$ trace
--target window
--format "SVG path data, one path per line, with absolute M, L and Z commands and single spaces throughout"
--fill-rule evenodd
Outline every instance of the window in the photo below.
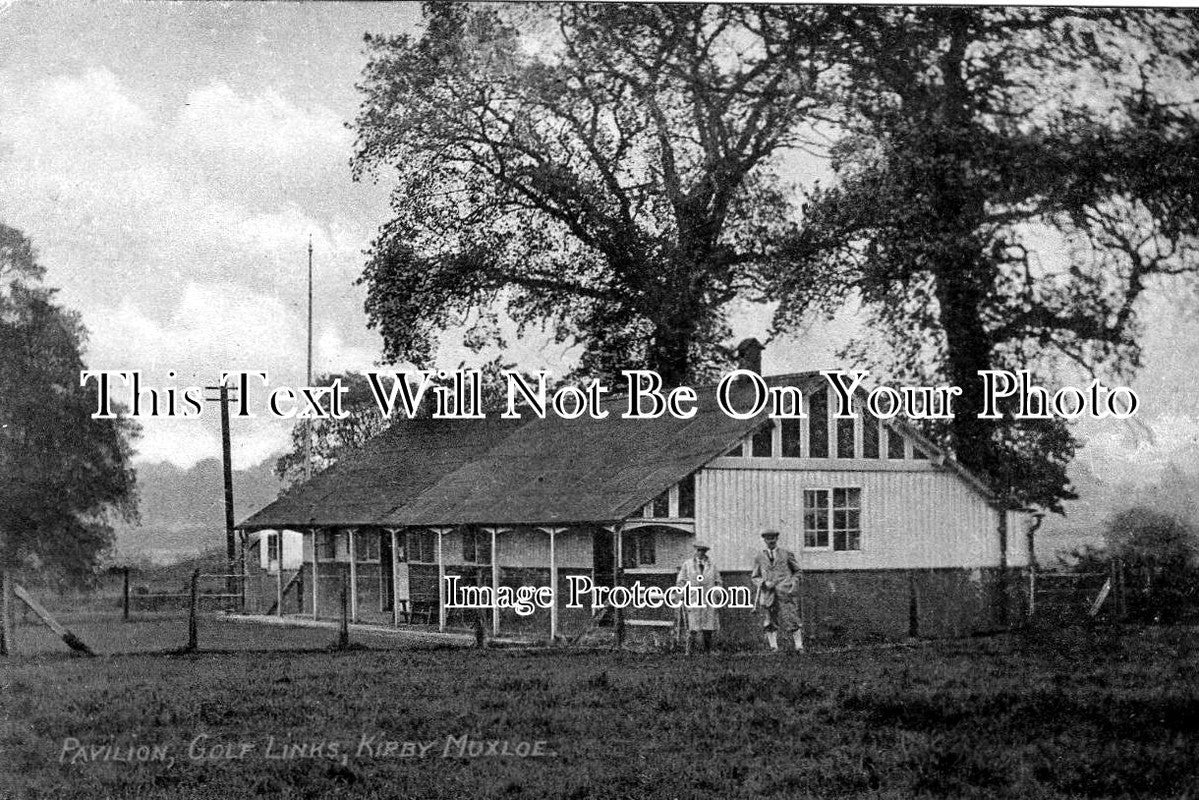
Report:
M 276 532 L 267 532 L 263 534 L 267 550 L 267 555 L 268 563 L 273 562 L 278 562 L 280 557 L 279 552 L 280 533 Z
M 357 562 L 380 562 L 380 537 L 376 530 L 354 531 L 355 558 Z
M 888 442 L 887 455 L 889 459 L 900 460 L 904 459 L 904 439 L 895 429 L 888 428 L 887 432 L 888 436 Z
M 856 551 L 861 549 L 861 490 L 857 488 L 810 489 L 804 491 L 804 544 L 805 548 L 824 549 L 830 548 L 835 551 Z
M 437 559 L 436 544 L 436 535 L 431 530 L 417 530 L 407 532 L 407 554 L 409 562 L 436 563 Z
M 337 546 L 337 532 L 329 530 L 319 530 L 316 535 L 316 560 L 331 561 L 336 560 Z
M 826 391 L 822 389 L 812 393 L 809 397 L 809 458 L 825 458 L 829 457 L 828 400 Z
M 650 529 L 643 529 L 625 532 L 622 537 L 622 568 L 633 568 L 652 565 L 656 563 L 656 547 L 654 531 Z
M 860 542 L 861 535 L 860 520 L 861 513 L 860 500 L 860 488 L 835 488 L 832 492 L 832 516 L 833 550 L 838 551 L 855 551 L 861 549 Z
M 491 563 L 491 536 L 489 532 L 475 528 L 464 528 L 462 532 L 462 556 L 464 562 L 469 563 L 487 564 Z
M 837 454 L 838 458 L 855 458 L 855 429 L 856 417 L 847 419 L 839 419 L 836 421 L 837 429 Z
M 879 420 L 870 416 L 863 416 L 862 457 L 868 459 L 875 459 L 879 458 L 880 450 L 880 439 Z
M 754 457 L 771 457 L 773 454 L 773 435 L 774 427 L 772 423 L 768 423 L 754 433 L 751 442 L 751 455 Z
M 651 517 L 656 518 L 668 518 L 670 515 L 669 490 L 661 494 L 652 501 L 651 508 Z
M 781 419 L 781 456 L 787 458 L 797 458 L 801 456 L 801 419 Z
M 695 494 L 696 478 L 695 474 L 691 474 L 678 483 L 678 516 L 681 518 L 694 518 L 695 514 Z
M 829 496 L 827 490 L 804 490 L 804 548 L 827 548 L 829 544 Z

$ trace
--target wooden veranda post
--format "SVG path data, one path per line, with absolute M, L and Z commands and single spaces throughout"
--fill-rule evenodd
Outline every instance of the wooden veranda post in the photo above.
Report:
M 444 528 L 438 528 L 434 530 L 437 536 L 438 582 L 439 617 L 439 630 L 444 632 L 447 626 L 446 609 L 446 593 L 445 580 L 446 576 L 444 554 Z
M 392 595 L 393 626 L 398 627 L 400 623 L 400 613 L 399 586 L 398 576 L 399 568 L 398 539 L 397 530 L 393 528 L 389 530 L 391 545 L 391 561 L 392 579 L 391 583 Z
M 550 611 L 550 637 L 551 643 L 556 641 L 558 634 L 558 575 L 556 557 L 556 534 L 558 529 L 552 527 L 548 529 L 549 537 L 550 587 L 553 600 Z
M 614 544 L 614 580 L 613 587 L 619 587 L 621 583 L 623 567 L 623 523 L 617 523 L 613 528 Z M 623 609 L 617 606 L 614 610 L 614 621 L 616 644 L 618 650 L 623 648 L 625 633 L 624 625 L 625 621 Z
M 491 542 L 491 563 L 493 598 L 498 598 L 499 593 L 500 573 L 498 546 L 498 536 L 496 528 L 490 528 Z M 500 631 L 500 608 L 497 601 L 492 608 L 492 637 L 498 636 Z
M 356 548 L 357 528 L 347 528 L 349 561 L 349 598 L 350 620 L 356 623 L 358 619 L 357 608 L 357 565 Z
M 312 589 L 313 601 L 312 618 L 315 620 L 319 619 L 319 581 L 318 577 L 319 565 L 319 538 L 322 532 L 317 528 L 314 527 L 310 529 L 310 534 L 312 538 Z
M 284 597 L 283 584 L 283 530 L 275 531 L 277 545 L 276 584 L 276 614 L 280 617 L 284 617 L 283 604 Z
M 347 586 L 347 576 L 344 570 L 341 574 L 341 581 L 340 604 L 341 609 L 339 631 L 337 646 L 338 649 L 347 649 L 349 646 L 349 610 Z

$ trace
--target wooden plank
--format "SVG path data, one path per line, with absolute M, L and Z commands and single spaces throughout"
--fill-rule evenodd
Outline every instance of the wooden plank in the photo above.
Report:
M 1110 577 L 1103 585 L 1099 593 L 1092 604 L 1089 610 L 1089 616 L 1095 617 L 1111 592 L 1112 582 Z
M 65 644 L 73 650 L 93 656 L 96 655 L 90 648 L 69 630 L 58 622 L 51 614 L 32 598 L 22 585 L 13 583 L 14 594 L 57 635 L 62 639 Z
M 301 571 L 297 570 L 296 572 L 282 588 L 277 594 L 277 602 L 267 609 L 265 614 L 269 615 L 280 609 L 280 615 L 282 615 L 281 606 L 282 599 L 286 594 L 300 579 Z

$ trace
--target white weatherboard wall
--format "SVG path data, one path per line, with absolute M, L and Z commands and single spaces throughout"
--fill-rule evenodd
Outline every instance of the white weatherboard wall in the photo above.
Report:
M 259 568 L 264 571 L 274 572 L 278 571 L 279 565 L 276 561 L 269 559 L 269 549 L 267 545 L 267 538 L 282 535 L 282 566 L 284 570 L 294 570 L 299 568 L 303 560 L 311 557 L 307 550 L 303 534 L 297 531 L 287 530 L 280 531 L 270 530 L 263 530 L 252 535 L 252 539 L 258 546 Z
M 502 529 L 498 535 L 499 563 L 504 567 L 518 567 L 548 568 L 550 563 L 549 534 L 541 529 L 522 527 Z M 558 568 L 590 569 L 592 564 L 592 544 L 591 531 L 572 528 L 561 528 L 555 538 L 555 560 Z
M 760 530 L 772 526 L 781 532 L 780 545 L 801 554 L 805 569 L 887 569 L 891 568 L 992 567 L 1000 566 L 999 512 L 961 478 L 945 470 L 850 470 L 800 469 L 707 467 L 698 475 L 696 536 L 712 545 L 712 555 L 723 570 L 750 570 L 753 557 L 761 548 Z M 855 487 L 861 488 L 861 551 L 840 552 L 802 549 L 803 491 L 810 488 Z M 1009 533 L 1009 567 L 1027 564 L 1027 548 L 1012 540 L 1023 536 L 1023 527 L 1017 523 Z

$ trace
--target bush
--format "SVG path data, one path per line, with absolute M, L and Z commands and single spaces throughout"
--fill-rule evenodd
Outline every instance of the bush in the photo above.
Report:
M 1133 619 L 1171 623 L 1192 615 L 1199 610 L 1195 588 L 1199 575 L 1199 535 L 1192 524 L 1173 515 L 1145 507 L 1134 507 L 1115 515 L 1106 525 L 1107 557 L 1116 559 L 1123 578 L 1127 614 Z

